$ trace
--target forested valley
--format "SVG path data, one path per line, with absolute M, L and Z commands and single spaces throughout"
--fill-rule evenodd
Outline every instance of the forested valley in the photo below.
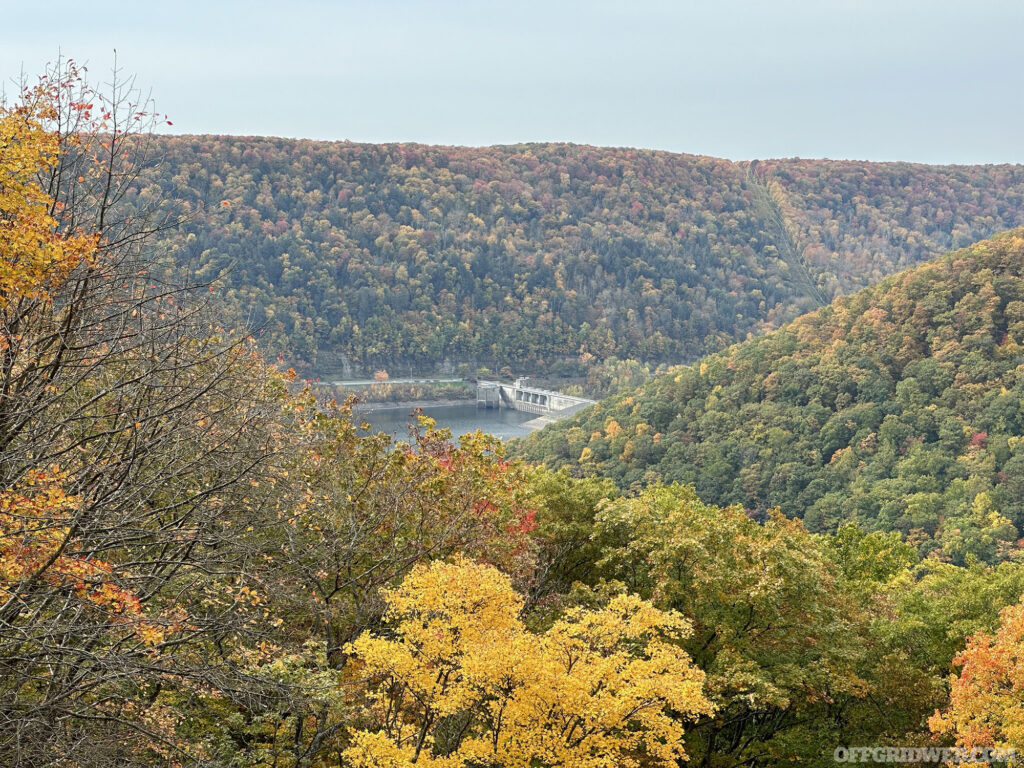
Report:
M 478 432 L 456 441 L 425 417 L 403 442 L 362 430 L 350 404 L 327 401 L 276 358 L 286 353 L 305 366 L 320 365 L 321 344 L 358 362 L 470 357 L 508 364 L 575 356 L 691 357 L 804 310 L 937 250 L 1017 222 L 1020 168 L 942 169 L 794 161 L 746 167 L 706 159 L 569 146 L 466 150 L 152 137 L 129 88 L 95 91 L 72 64 L 56 68 L 0 111 L 0 764 L 49 768 L 176 767 L 229 768 L 621 768 L 833 766 L 843 746 L 1013 748 L 1023 735 L 1024 562 L 1020 545 L 1021 367 L 1024 363 L 1024 234 L 1017 229 L 918 267 L 604 402 L 514 448 Z M 174 165 L 174 153 L 199 149 L 202 163 Z M 150 158 L 169 155 L 174 173 L 150 169 Z M 263 176 L 289 156 L 280 186 Z M 239 320 L 251 312 L 262 338 Z M 830 205 L 847 218 L 821 218 Z
M 613 357 L 648 364 L 687 362 L 802 314 L 901 269 L 1024 223 L 1024 170 L 1017 166 L 954 166 L 791 160 L 744 163 L 663 152 L 552 144 L 471 148 L 198 136 L 158 138 L 150 150 L 160 162 L 142 173 L 128 196 L 143 208 L 163 201 L 185 218 L 181 226 L 162 235 L 160 244 L 201 281 L 214 281 L 234 324 L 259 329 L 261 344 L 305 375 L 335 374 L 349 365 L 366 376 L 376 370 L 433 370 L 444 365 L 575 375 Z

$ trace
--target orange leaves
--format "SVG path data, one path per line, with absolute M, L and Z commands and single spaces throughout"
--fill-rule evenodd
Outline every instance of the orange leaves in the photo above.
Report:
M 163 639 L 163 630 L 144 619 L 140 602 L 136 596 L 116 583 L 112 564 L 75 550 L 73 536 L 75 512 L 81 502 L 80 498 L 65 491 L 67 475 L 55 467 L 30 471 L 15 486 L 0 491 L 0 606 L 26 595 L 29 591 L 44 587 L 60 590 L 89 606 L 102 609 L 113 623 L 135 623 L 134 631 L 146 643 L 155 644 Z
M 994 636 L 979 634 L 969 639 L 966 648 L 953 661 L 963 667 L 958 677 L 953 677 L 949 705 L 945 712 L 936 712 L 928 723 L 934 733 L 955 735 L 957 745 L 970 749 L 990 747 L 1013 747 L 1024 743 L 1024 602 L 1004 609 L 1001 614 L 1001 624 Z
M 59 472 L 39 470 L 26 475 L 18 486 L 0 492 L 0 596 L 5 602 L 13 596 L 28 582 L 39 576 L 46 568 L 48 563 L 57 560 L 67 534 L 67 522 L 77 502 L 76 498 L 65 493 L 61 484 L 64 478 Z

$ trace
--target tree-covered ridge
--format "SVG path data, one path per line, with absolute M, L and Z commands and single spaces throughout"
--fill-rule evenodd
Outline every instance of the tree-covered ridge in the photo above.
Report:
M 663 152 L 553 144 L 474 148 L 312 142 L 269 138 L 165 137 L 159 141 L 165 164 L 140 183 L 140 201 L 171 200 L 191 214 L 184 228 L 168 236 L 165 245 L 208 280 L 220 277 L 234 321 L 262 328 L 264 345 L 317 372 L 335 372 L 345 359 L 365 370 L 403 365 L 434 367 L 444 360 L 524 367 L 614 357 L 656 362 L 690 360 L 814 308 L 842 290 L 861 286 L 900 267 L 1023 223 L 1024 170 L 1013 166 L 956 168 L 821 161 L 774 161 L 757 165 Z
M 910 267 L 945 252 L 964 247 L 1004 229 L 1021 224 L 1024 205 L 1024 168 L 1012 165 L 990 166 L 933 166 L 905 163 L 880 164 L 807 160 L 755 162 L 753 172 L 768 193 L 786 225 L 786 232 L 819 282 L 818 287 L 829 299 L 879 281 L 894 270 Z
M 520 454 L 614 478 L 623 488 L 670 480 L 694 484 L 701 498 L 715 504 L 737 504 L 760 513 L 774 506 L 805 521 L 812 530 L 831 530 L 851 519 L 870 528 L 900 531 L 923 552 L 936 550 L 960 563 L 972 555 L 989 561 L 1012 554 L 1024 517 L 1024 231 L 1019 229 L 901 274 L 803 317 L 773 333 L 740 343 L 691 367 L 678 368 L 625 395 L 609 399 L 567 421 L 524 439 Z
M 266 344 L 321 369 L 336 367 L 342 355 L 356 362 L 386 366 L 401 362 L 434 365 L 445 359 L 519 365 L 585 354 L 656 359 L 692 357 L 754 326 L 772 306 L 798 301 L 801 288 L 787 277 L 785 265 L 760 258 L 772 240 L 752 207 L 743 172 L 728 162 L 703 157 L 668 163 L 666 153 L 545 145 L 476 149 L 205 137 L 165 139 L 166 170 L 144 194 L 184 200 L 199 214 L 170 244 L 212 278 L 232 264 L 226 297 L 243 320 L 265 329 Z

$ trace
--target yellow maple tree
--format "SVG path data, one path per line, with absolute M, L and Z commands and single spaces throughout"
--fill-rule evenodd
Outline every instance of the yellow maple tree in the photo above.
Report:
M 91 258 L 97 248 L 98 238 L 95 234 L 61 234 L 55 214 L 60 206 L 39 184 L 39 175 L 56 165 L 58 153 L 58 135 L 44 127 L 43 121 L 52 118 L 53 106 L 38 94 L 30 91 L 17 107 L 0 108 L 0 308 L 17 299 L 47 299 L 51 289 L 81 263 Z
M 492 567 L 460 559 L 417 567 L 398 588 L 386 592 L 391 635 L 379 638 L 366 633 L 348 647 L 365 672 L 371 691 L 367 714 L 374 726 L 356 732 L 345 756 L 355 767 L 376 768 L 421 765 L 431 768 L 459 768 L 470 765 L 516 768 L 539 766 L 591 767 L 672 766 L 685 757 L 683 721 L 712 711 L 702 692 L 703 675 L 677 643 L 690 632 L 689 622 L 675 612 L 661 611 L 634 595 L 618 595 L 599 609 L 573 609 L 544 633 L 529 632 L 520 616 L 524 604 L 506 576 Z

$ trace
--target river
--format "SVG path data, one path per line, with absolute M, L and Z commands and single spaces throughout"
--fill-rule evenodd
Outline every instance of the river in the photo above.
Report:
M 474 403 L 464 405 L 424 406 L 422 412 L 436 421 L 439 428 L 449 427 L 455 437 L 478 429 L 493 434 L 503 440 L 525 436 L 534 430 L 530 427 L 524 426 L 525 422 L 535 419 L 537 415 L 508 409 L 478 409 Z M 408 437 L 408 425 L 414 421 L 410 415 L 411 409 L 389 404 L 385 407 L 361 409 L 357 416 L 370 424 L 376 432 L 387 432 L 402 440 Z

